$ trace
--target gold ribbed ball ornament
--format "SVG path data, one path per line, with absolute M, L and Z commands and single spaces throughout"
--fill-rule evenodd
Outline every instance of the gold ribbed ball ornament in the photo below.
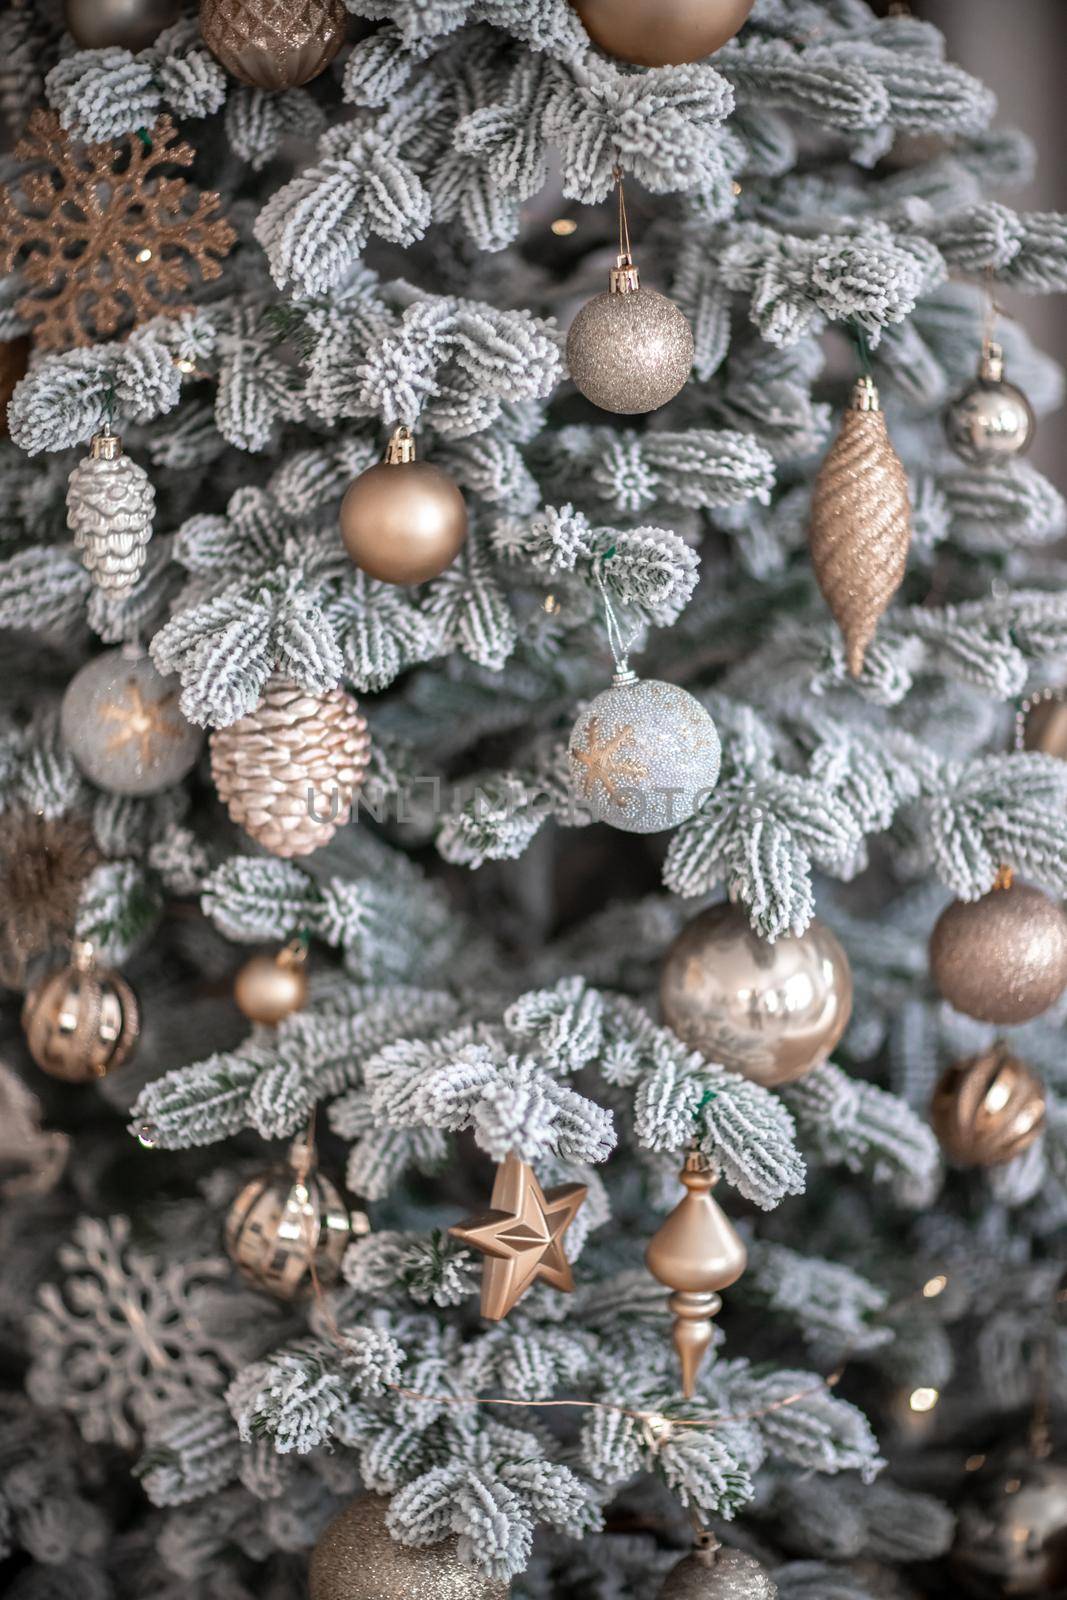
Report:
M 744 908 L 726 902 L 702 912 L 683 929 L 665 955 L 660 990 L 664 1022 L 692 1049 L 766 1087 L 791 1083 L 825 1060 L 841 1039 L 851 1014 L 853 986 L 848 956 L 831 930 L 815 918 L 802 935 L 785 934 L 772 943 L 754 932 Z
M 18 383 L 28 370 L 29 359 L 32 346 L 29 338 L 22 337 L 0 342 L 0 438 L 7 438 L 9 433 L 7 418 L 8 406 Z
M 136 53 L 153 44 L 163 30 L 171 26 L 181 14 L 181 0 L 64 0 L 64 18 L 67 30 L 82 49 L 101 49 L 109 47 L 122 47 Z
M 269 1169 L 249 1181 L 235 1198 L 226 1221 L 225 1244 L 230 1258 L 249 1282 L 285 1302 L 313 1293 L 316 1286 L 327 1289 L 337 1282 L 344 1254 L 353 1233 L 366 1234 L 370 1228 L 364 1213 L 350 1213 L 337 1187 L 317 1171 L 314 1148 L 300 1138 L 291 1147 L 288 1166 Z
M 139 1036 L 140 1018 L 135 994 L 119 972 L 97 965 L 91 945 L 81 942 L 74 947 L 70 964 L 46 974 L 27 992 L 22 1013 L 22 1024 L 29 1052 L 38 1066 L 51 1076 L 72 1083 L 89 1083 L 121 1067 L 131 1056 Z
M 319 1538 L 312 1553 L 309 1576 L 309 1600 L 507 1600 L 510 1590 L 508 1583 L 491 1578 L 458 1558 L 456 1538 L 417 1548 L 401 1544 L 391 1537 L 386 1522 L 389 1500 L 370 1494 L 358 1497 L 335 1517 Z
M 930 939 L 930 970 L 939 992 L 955 1009 L 979 1020 L 1000 1025 L 1018 1025 L 1038 1017 L 1057 1001 L 1067 986 L 1067 918 L 1060 906 L 1037 887 L 1016 882 L 1009 871 L 1002 870 L 993 889 L 975 902 L 954 901 L 939 917 Z
M 994 1166 L 1008 1162 L 1028 1149 L 1042 1132 L 1046 1117 L 1046 1098 L 1043 1083 L 1029 1067 L 1012 1054 L 1002 1042 L 979 1055 L 954 1063 L 941 1075 L 931 1103 L 931 1123 L 946 1158 L 961 1166 Z
M 268 91 L 279 91 L 307 83 L 323 72 L 339 51 L 346 35 L 347 12 L 341 0 L 200 0 L 200 29 L 206 45 L 224 68 L 242 83 Z
M 956 1540 L 950 1559 L 952 1574 L 976 1600 L 1001 1600 L 1005 1597 L 1031 1597 L 1035 1600 L 1062 1600 L 1067 1594 L 1067 1465 L 1048 1456 L 1020 1451 L 993 1463 L 973 1482 L 968 1498 L 959 1509 Z
M 765 1567 L 753 1557 L 741 1551 L 711 1543 L 707 1548 L 696 1550 L 676 1565 L 668 1575 L 660 1592 L 660 1600 L 776 1600 L 778 1589 Z
M 713 53 L 738 33 L 753 8 L 754 0 L 571 0 L 591 39 L 612 57 L 638 65 L 652 67 L 698 61 Z
M 944 415 L 945 432 L 950 447 L 966 464 L 982 466 L 994 464 L 1020 456 L 1029 449 L 1036 431 L 1036 418 L 1032 407 L 1024 392 L 1004 379 L 1004 355 L 1001 346 L 990 341 L 984 347 L 976 379 L 947 406 Z
M 903 579 L 911 537 L 911 507 L 907 475 L 889 437 L 876 386 L 870 377 L 858 380 L 838 434 L 819 471 L 813 490 L 809 535 L 812 564 L 819 587 L 844 638 L 849 673 L 858 677 L 878 623 Z
M 240 1011 L 251 1021 L 258 1024 L 273 1026 L 292 1014 L 303 1009 L 307 1002 L 308 982 L 305 968 L 306 956 L 303 946 L 294 943 L 273 955 L 262 953 L 252 956 L 238 971 L 234 984 L 234 999 Z
M 417 460 L 414 440 L 408 427 L 399 427 L 390 439 L 384 460 L 361 473 L 348 488 L 340 510 L 340 528 L 345 549 L 355 565 L 375 579 L 397 585 L 415 585 L 436 577 L 453 563 L 468 535 L 468 514 L 462 494 L 450 476 L 434 464 Z
M 587 302 L 575 316 L 567 337 L 566 360 L 570 375 L 580 392 L 601 409 L 618 414 L 644 414 L 662 407 L 679 393 L 691 372 L 695 347 L 690 324 L 680 309 L 664 294 L 641 284 L 638 270 L 628 254 L 620 254 L 615 268 L 610 272 L 609 289 Z

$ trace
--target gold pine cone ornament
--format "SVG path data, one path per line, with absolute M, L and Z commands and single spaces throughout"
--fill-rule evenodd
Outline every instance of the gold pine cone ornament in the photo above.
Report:
M 907 475 L 889 437 L 877 389 L 871 377 L 858 380 L 837 436 L 818 473 L 813 492 L 809 530 L 810 551 L 816 579 L 844 639 L 849 673 L 859 676 L 880 619 L 903 580 L 911 537 L 911 506 Z
M 36 1064 L 50 1076 L 72 1083 L 88 1083 L 101 1078 L 122 1065 L 131 1056 L 140 1032 L 139 1010 L 134 993 L 120 973 L 97 964 L 90 943 L 76 943 L 70 963 L 47 974 L 28 991 L 21 1016 L 28 1049 Z

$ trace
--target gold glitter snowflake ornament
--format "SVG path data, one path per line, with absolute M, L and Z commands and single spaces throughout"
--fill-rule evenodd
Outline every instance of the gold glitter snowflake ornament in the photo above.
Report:
M 19 316 L 32 326 L 36 347 L 62 350 L 106 339 L 160 313 L 181 310 L 180 297 L 189 290 L 194 265 L 204 280 L 216 278 L 237 235 L 221 212 L 217 193 L 201 193 L 182 176 L 164 175 L 167 169 L 190 167 L 194 158 L 193 146 L 179 138 L 170 117 L 162 116 L 148 132 L 131 134 L 116 142 L 82 145 L 63 132 L 57 113 L 36 109 L 14 154 L 25 169 L 0 192 L 0 272 L 19 271 L 26 290 L 15 305 Z

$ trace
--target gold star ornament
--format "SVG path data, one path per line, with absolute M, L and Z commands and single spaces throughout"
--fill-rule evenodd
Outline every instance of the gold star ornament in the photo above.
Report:
M 573 1273 L 563 1249 L 563 1237 L 588 1194 L 584 1184 L 565 1184 L 543 1192 L 531 1166 L 511 1153 L 497 1171 L 489 1210 L 449 1229 L 450 1236 L 485 1254 L 481 1296 L 481 1315 L 492 1321 L 503 1320 L 533 1284 L 540 1279 L 563 1291 L 571 1292 L 574 1287 Z

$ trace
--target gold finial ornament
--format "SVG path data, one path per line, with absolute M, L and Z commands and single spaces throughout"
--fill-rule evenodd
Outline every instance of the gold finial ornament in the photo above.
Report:
M 817 581 L 844 639 L 849 672 L 858 677 L 878 623 L 903 579 L 911 537 L 911 507 L 907 475 L 889 437 L 877 389 L 871 377 L 859 379 L 836 438 L 819 471 L 813 491 L 809 537 L 812 562 Z
M 294 940 L 273 955 L 262 953 L 252 956 L 238 971 L 234 984 L 234 1000 L 241 1012 L 252 1022 L 268 1026 L 275 1025 L 306 1006 L 308 990 L 306 967 L 306 947 L 301 940 Z
M 448 1234 L 485 1255 L 481 1296 L 481 1314 L 489 1320 L 503 1320 L 535 1281 L 541 1280 L 566 1293 L 574 1289 L 573 1271 L 563 1248 L 563 1238 L 588 1193 L 584 1184 L 565 1184 L 543 1192 L 531 1166 L 511 1153 L 497 1169 L 491 1200 L 491 1209 L 450 1228 Z
M 97 965 L 91 944 L 75 943 L 70 964 L 49 973 L 29 990 L 23 1007 L 22 1024 L 30 1054 L 38 1066 L 50 1076 L 72 1083 L 89 1083 L 120 1067 L 131 1056 L 140 1032 L 140 1019 L 136 996 L 120 973 Z
M 1001 1042 L 979 1055 L 954 1063 L 940 1076 L 931 1105 L 931 1122 L 945 1156 L 959 1165 L 989 1167 L 1009 1162 L 1030 1147 L 1042 1132 L 1046 1117 L 1045 1088 L 1036 1074 Z
M 649 1241 L 645 1255 L 646 1264 L 655 1277 L 673 1291 L 668 1302 L 674 1317 L 673 1342 L 681 1364 L 683 1392 L 688 1399 L 694 1392 L 698 1373 L 712 1341 L 712 1320 L 721 1308 L 719 1292 L 739 1279 L 747 1264 L 747 1248 L 711 1193 L 719 1174 L 702 1153 L 692 1150 L 687 1156 L 679 1178 L 688 1192 Z

